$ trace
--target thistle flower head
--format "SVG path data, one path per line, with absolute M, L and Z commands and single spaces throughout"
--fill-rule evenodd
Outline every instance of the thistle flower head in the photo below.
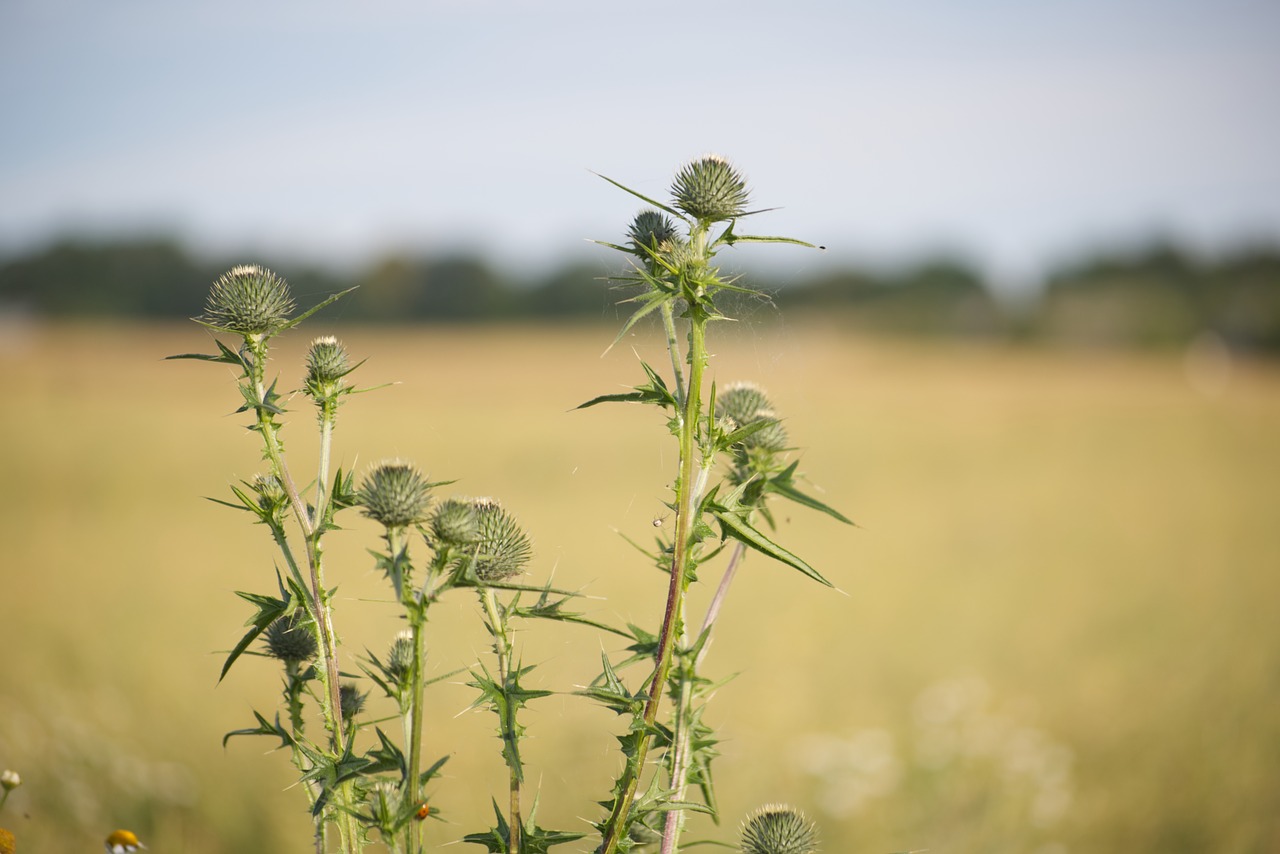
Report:
M 817 849 L 817 829 L 800 811 L 789 806 L 777 804 L 762 806 L 751 814 L 743 824 L 740 847 L 742 854 L 813 854 Z
M 747 426 L 762 421 L 768 422 L 763 427 L 743 440 L 743 446 L 777 452 L 786 449 L 788 440 L 787 433 L 763 389 L 753 383 L 739 382 L 727 386 L 717 397 L 716 408 L 721 417 L 729 419 L 739 426 Z
M 298 663 L 312 660 L 316 655 L 318 650 L 316 640 L 309 630 L 303 624 L 303 611 L 299 610 L 290 615 L 279 617 L 268 626 L 264 634 L 267 652 L 271 656 L 285 662 Z
M 402 631 L 394 640 L 388 652 L 386 669 L 389 675 L 398 683 L 404 684 L 412 668 L 413 656 L 413 643 L 411 631 Z
M 716 411 L 721 415 L 731 418 L 740 425 L 744 425 L 754 420 L 759 410 L 772 410 L 772 404 L 764 390 L 758 385 L 748 382 L 735 382 L 724 387 L 717 396 Z
M 756 412 L 755 422 L 764 422 L 763 426 L 743 440 L 743 445 L 750 449 L 758 449 L 775 453 L 786 450 L 788 446 L 788 436 L 786 430 L 781 421 L 773 411 L 768 409 L 762 409 Z
M 498 502 L 489 498 L 477 498 L 470 501 L 476 517 L 477 533 L 473 545 L 469 547 L 476 575 L 482 582 L 494 582 L 509 578 L 521 572 L 531 557 L 532 551 L 528 538 L 513 517 L 504 510 Z
M 256 494 L 258 506 L 264 511 L 278 518 L 288 503 L 289 499 L 277 476 L 266 474 L 257 474 L 250 485 Z
M 294 306 L 287 283 L 274 273 L 256 265 L 240 265 L 230 270 L 215 281 L 208 295 L 202 320 L 211 327 L 247 337 L 260 337 L 277 332 L 285 325 Z
M 414 466 L 400 461 L 389 461 L 378 464 L 366 475 L 360 491 L 360 502 L 364 507 L 364 514 L 390 528 L 403 528 L 422 519 L 429 500 L 429 485 Z
M 627 233 L 638 255 L 648 257 L 650 252 L 661 250 L 663 246 L 671 242 L 676 234 L 675 225 L 667 215 L 655 209 L 646 209 L 637 214 Z
M 679 210 L 703 222 L 716 222 L 730 220 L 744 214 L 748 200 L 748 192 L 744 176 L 725 159 L 719 155 L 709 154 L 687 164 L 678 172 L 671 189 L 675 206 Z
M 361 693 L 357 685 L 349 682 L 341 684 L 339 691 L 341 714 L 344 721 L 350 721 L 363 710 L 368 693 Z
M 433 536 L 441 543 L 453 546 L 462 546 L 474 543 L 479 535 L 479 517 L 472 502 L 456 498 L 450 498 L 437 506 L 431 517 L 430 525 Z
M 334 336 L 325 336 L 312 341 L 306 358 L 307 376 L 305 387 L 308 394 L 317 400 L 332 396 L 342 386 L 342 378 L 352 370 L 345 347 Z

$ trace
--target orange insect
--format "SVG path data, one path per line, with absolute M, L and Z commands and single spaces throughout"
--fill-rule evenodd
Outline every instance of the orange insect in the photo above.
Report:
M 431 808 L 428 802 L 424 801 L 415 813 L 415 818 L 420 821 L 425 820 L 431 813 Z

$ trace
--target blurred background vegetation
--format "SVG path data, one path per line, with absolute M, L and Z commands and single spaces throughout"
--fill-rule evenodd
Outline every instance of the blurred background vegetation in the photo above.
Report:
M 1207 335 L 1236 351 L 1280 353 L 1280 245 L 1247 245 L 1209 255 L 1176 243 L 1159 241 L 1129 249 L 1093 252 L 1049 269 L 1042 282 L 1024 288 L 1015 301 L 1001 298 L 976 267 L 955 256 L 924 257 L 894 266 L 838 266 L 782 277 L 753 271 L 752 284 L 772 295 L 780 310 L 842 312 L 852 328 L 860 331 L 1055 342 L 1089 346 L 1183 346 Z M 340 308 L 349 321 L 481 322 L 499 320 L 592 319 L 610 315 L 615 296 L 598 281 L 619 268 L 582 261 L 568 262 L 536 277 L 511 275 L 479 254 L 456 252 L 437 257 L 392 253 L 348 273 L 300 261 L 257 259 L 286 276 L 298 294 L 320 294 L 359 284 L 360 292 Z M 174 239 L 159 238 L 106 241 L 68 238 L 0 260 L 0 312 L 48 317 L 177 318 L 197 312 L 212 279 L 244 258 L 212 258 L 195 255 Z

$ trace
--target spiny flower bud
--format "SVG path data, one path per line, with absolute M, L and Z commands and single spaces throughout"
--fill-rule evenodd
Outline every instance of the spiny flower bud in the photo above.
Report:
M 674 224 L 670 218 L 658 210 L 646 209 L 637 214 L 627 233 L 637 254 L 647 258 L 652 252 L 659 251 L 674 238 L 676 233 Z
M 387 664 L 386 668 L 388 673 L 397 683 L 404 684 L 412 668 L 413 656 L 413 643 L 411 631 L 404 631 L 397 635 L 388 652 Z
M 513 518 L 495 500 L 488 498 L 478 498 L 471 501 L 477 520 L 477 536 L 473 548 L 473 564 L 476 575 L 481 581 L 488 582 L 500 581 L 518 574 L 531 558 L 532 551 L 528 538 Z
M 815 825 L 806 819 L 800 811 L 786 805 L 772 804 L 760 808 L 750 815 L 743 825 L 740 848 L 743 854 L 811 854 L 817 850 L 817 831 Z
M 360 692 L 358 686 L 353 683 L 343 683 L 339 689 L 339 697 L 342 717 L 344 721 L 350 721 L 363 710 L 367 695 Z
M 250 485 L 258 497 L 258 506 L 263 510 L 278 517 L 281 512 L 287 505 L 289 500 L 285 491 L 278 478 L 274 475 L 257 474 Z
M 390 528 L 403 528 L 422 519 L 429 500 L 429 486 L 414 466 L 400 461 L 382 462 L 373 468 L 366 477 L 360 491 L 360 503 L 365 507 L 364 514 Z
M 754 383 L 746 382 L 735 382 L 723 388 L 717 397 L 716 408 L 718 414 L 731 418 L 741 426 L 754 421 L 761 410 L 772 410 L 772 405 L 763 389 Z
M 305 388 L 309 396 L 317 400 L 331 397 L 341 388 L 343 377 L 352 370 L 346 349 L 334 336 L 325 336 L 314 340 L 311 344 L 307 356 L 307 376 Z
M 233 268 L 214 282 L 207 299 L 203 321 L 212 327 L 248 337 L 259 337 L 276 332 L 285 325 L 294 306 L 287 283 L 274 273 L 256 265 L 242 265 Z
M 788 439 L 787 433 L 763 389 L 752 383 L 740 382 L 729 385 L 717 397 L 716 409 L 721 417 L 729 419 L 739 426 L 748 426 L 760 421 L 767 421 L 767 425 L 743 440 L 742 445 L 748 448 L 757 448 L 770 451 L 786 450 Z
M 676 176 L 671 190 L 676 208 L 703 222 L 715 222 L 733 219 L 744 213 L 748 199 L 745 178 L 720 155 L 708 154 L 684 166 Z
M 451 498 L 437 506 L 432 516 L 430 525 L 434 537 L 443 544 L 458 546 L 474 543 L 479 535 L 479 520 L 474 505 L 469 501 Z
M 755 422 L 765 422 L 765 426 L 743 439 L 743 445 L 749 448 L 756 448 L 768 451 L 777 452 L 785 450 L 788 446 L 788 436 L 785 428 L 778 417 L 771 410 L 761 409 L 756 414 Z
M 286 662 L 303 662 L 312 660 L 317 653 L 317 644 L 313 635 L 302 625 L 303 611 L 295 611 L 292 615 L 279 617 L 268 626 L 265 632 L 265 640 L 268 653 L 273 657 Z

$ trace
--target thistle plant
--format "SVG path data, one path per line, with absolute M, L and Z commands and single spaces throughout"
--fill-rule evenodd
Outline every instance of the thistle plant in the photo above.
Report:
M 668 505 L 676 521 L 644 554 L 666 577 L 666 605 L 653 626 L 614 627 L 571 609 L 576 593 L 524 581 L 534 559 L 531 538 L 497 499 L 437 496 L 450 481 L 433 481 L 412 462 L 396 459 L 375 463 L 360 476 L 331 466 L 339 410 L 358 389 L 350 378 L 359 366 L 334 336 L 311 342 L 296 391 L 283 393 L 265 371 L 274 338 L 350 292 L 337 293 L 298 315 L 286 281 L 259 266 L 237 266 L 215 282 L 197 322 L 213 333 L 217 353 L 171 356 L 227 364 L 237 370 L 241 407 L 261 445 L 264 471 L 230 488 L 234 500 L 213 499 L 266 527 L 278 557 L 271 591 L 237 593 L 255 608 L 223 666 L 220 680 L 246 654 L 276 661 L 282 676 L 280 709 L 224 736 L 266 736 L 289 753 L 314 821 L 316 851 L 356 852 L 377 841 L 398 854 L 423 852 L 425 818 L 441 818 L 440 773 L 451 751 L 427 756 L 425 693 L 432 683 L 463 673 L 476 694 L 473 706 L 493 714 L 505 769 L 504 797 L 493 800 L 494 826 L 461 837 L 496 854 L 539 854 L 588 834 L 540 827 L 536 818 L 540 793 L 528 791 L 521 712 L 553 691 L 535 685 L 515 637 L 522 623 L 545 620 L 575 624 L 626 641 L 622 655 L 603 654 L 600 674 L 577 692 L 624 717 L 620 770 L 595 827 L 597 853 L 613 854 L 660 841 L 662 854 L 678 850 L 687 812 L 703 812 L 720 821 L 711 772 L 718 740 L 703 715 L 717 685 L 701 669 L 730 584 L 749 550 L 775 560 L 828 587 L 830 582 L 808 563 L 773 540 L 771 501 L 788 500 L 850 521 L 802 491 L 785 424 L 767 393 L 750 383 L 715 384 L 706 339 L 712 323 L 727 320 L 715 302 L 723 294 L 754 293 L 714 267 L 716 252 L 740 242 L 810 244 L 788 238 L 737 234 L 736 223 L 751 214 L 746 179 L 723 158 L 708 155 L 685 166 L 673 181 L 671 204 L 654 201 L 607 179 L 649 205 L 632 219 L 623 244 L 604 243 L 628 256 L 631 269 L 616 281 L 637 291 L 619 338 L 651 314 L 660 320 L 670 360 L 664 372 L 641 362 L 646 381 L 628 393 L 598 396 L 579 408 L 615 401 L 655 406 L 662 411 L 678 452 Z M 327 539 L 343 532 L 338 515 L 355 508 L 382 530 L 373 564 L 386 580 L 397 627 L 383 650 L 343 661 L 325 555 Z M 479 660 L 450 669 L 445 645 L 429 647 L 441 675 L 427 679 L 428 613 L 443 597 L 465 591 L 474 596 L 492 650 Z M 768 809 L 749 818 L 742 845 L 749 854 L 810 854 L 814 835 L 807 821 Z M 311 403 L 319 436 L 319 456 L 304 480 L 285 450 L 283 414 L 296 399 Z M 687 612 L 686 592 L 723 556 L 716 593 L 699 621 Z
M 652 366 L 640 363 L 648 381 L 628 393 L 599 396 L 585 403 L 628 402 L 659 407 L 678 446 L 670 507 L 675 515 L 674 535 L 647 555 L 668 578 L 667 604 L 656 634 L 633 626 L 633 654 L 625 663 L 654 662 L 637 688 L 627 688 L 608 658 L 588 694 L 631 720 L 621 740 L 625 763 L 599 823 L 601 854 L 623 851 L 660 833 L 662 854 L 677 850 L 686 810 L 699 810 L 719 820 L 710 766 L 716 754 L 714 737 L 702 714 L 715 684 L 698 673 L 728 588 L 747 549 L 758 551 L 825 585 L 831 583 L 800 557 L 778 544 L 756 526 L 756 515 L 773 524 L 766 502 L 773 497 L 792 500 L 848 522 L 847 518 L 796 488 L 796 462 L 785 466 L 786 432 L 764 392 L 751 385 L 732 385 L 719 396 L 712 380 L 708 394 L 708 329 L 713 322 L 728 320 L 715 303 L 722 294 L 755 292 L 722 275 L 713 262 L 718 250 L 743 242 L 787 243 L 816 248 L 793 238 L 737 234 L 737 220 L 750 215 L 745 177 L 724 158 L 710 154 L 684 165 L 673 181 L 671 205 L 655 201 L 609 178 L 604 179 L 650 205 L 634 216 L 625 245 L 602 243 L 631 257 L 631 271 L 617 281 L 638 291 L 629 301 L 636 306 L 617 338 L 654 312 L 661 318 L 670 361 L 670 384 Z M 733 546 L 714 598 L 696 632 L 686 612 L 686 593 L 704 565 L 732 541 Z M 662 750 L 662 773 L 640 789 L 651 747 Z M 661 705 L 669 694 L 673 711 L 660 721 Z M 700 789 L 700 802 L 686 797 L 690 784 Z M 714 479 L 721 458 L 728 461 L 728 471 Z

